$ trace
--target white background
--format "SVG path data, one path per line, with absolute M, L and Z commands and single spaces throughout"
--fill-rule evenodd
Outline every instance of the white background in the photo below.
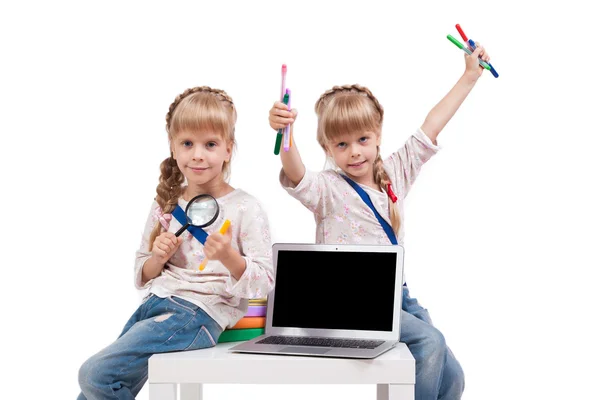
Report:
M 280 188 L 277 178 L 281 162 L 272 154 L 274 135 L 267 123 L 268 110 L 279 94 L 281 63 L 286 63 L 293 104 L 300 111 L 294 136 L 308 168 L 322 169 L 325 157 L 317 142 L 313 105 L 321 93 L 334 85 L 359 83 L 370 88 L 386 109 L 382 151 L 385 156 L 399 147 L 423 121 L 430 109 L 448 92 L 464 71 L 463 53 L 446 39 L 447 33 L 460 38 L 453 25 L 460 22 L 467 34 L 487 47 L 500 79 L 486 72 L 438 140 L 444 149 L 425 165 L 406 203 L 406 275 L 412 294 L 427 308 L 466 372 L 465 399 L 598 399 L 598 281 L 599 214 L 598 41 L 597 17 L 584 2 L 470 1 L 362 2 L 170 2 L 40 2 L 3 2 L 0 11 L 1 62 L 0 89 L 2 298 L 1 337 L 3 373 L 2 398 L 74 399 L 78 395 L 77 370 L 84 360 L 114 340 L 141 299 L 131 279 L 134 256 L 159 176 L 158 164 L 169 154 L 163 119 L 174 97 L 188 87 L 207 85 L 226 90 L 234 99 L 239 115 L 236 131 L 238 143 L 230 183 L 255 195 L 269 208 L 273 242 L 313 242 L 313 216 Z M 207 386 L 206 399 L 294 399 L 315 398 L 376 399 L 374 386 L 229 386 Z M 147 398 L 147 385 L 138 397 Z

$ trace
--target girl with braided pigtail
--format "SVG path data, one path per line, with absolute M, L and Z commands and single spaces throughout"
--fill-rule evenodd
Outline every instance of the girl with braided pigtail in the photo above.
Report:
M 127 323 L 116 341 L 86 361 L 79 370 L 79 381 L 82 392 L 77 399 L 134 399 L 147 380 L 149 357 L 157 353 L 199 349 L 215 346 L 223 330 L 234 326 L 248 311 L 248 299 L 265 297 L 274 287 L 270 232 L 267 216 L 257 199 L 240 189 L 235 189 L 228 184 L 232 151 L 235 144 L 234 129 L 237 114 L 232 100 L 224 91 L 204 86 L 188 89 L 176 98 L 166 115 L 166 125 L 170 146 L 170 156 L 161 163 L 159 182 L 135 261 L 134 278 L 136 289 L 148 289 L 148 295 Z M 217 220 L 204 229 L 208 235 L 203 245 L 188 229 L 178 238 L 174 235 L 182 226 L 172 213 L 180 208 L 184 210 L 191 199 L 200 194 L 209 194 L 216 199 L 220 209 Z M 225 219 L 232 223 L 225 235 L 218 232 Z M 205 257 L 208 261 L 204 270 L 198 270 Z
M 463 75 L 451 90 L 428 114 L 423 124 L 406 142 L 403 147 L 383 161 L 380 154 L 380 147 L 384 109 L 368 88 L 358 85 L 336 86 L 322 94 L 315 105 L 318 121 L 317 140 L 329 160 L 335 167 L 318 173 L 306 170 L 295 143 L 288 151 L 280 151 L 283 169 L 280 174 L 280 182 L 286 191 L 314 213 L 316 225 L 316 243 L 335 244 L 401 244 L 404 235 L 403 216 L 403 201 L 424 163 L 438 152 L 437 136 L 452 117 L 475 85 L 483 70 L 479 65 L 478 56 L 487 62 L 490 58 L 478 43 L 476 50 L 465 58 L 466 67 Z M 460 399 L 464 388 L 464 375 L 460 365 L 447 345 L 441 332 L 433 326 L 429 313 L 410 295 L 405 282 L 403 289 L 400 341 L 406 343 L 416 360 L 415 400 Z M 286 104 L 276 101 L 269 113 L 270 126 L 277 131 L 290 124 L 292 132 L 297 113 L 295 109 L 288 112 Z

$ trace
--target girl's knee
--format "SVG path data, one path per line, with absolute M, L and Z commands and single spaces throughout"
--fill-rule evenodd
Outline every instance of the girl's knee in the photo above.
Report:
M 79 370 L 78 378 L 80 387 L 83 391 L 86 388 L 97 387 L 103 384 L 106 379 L 106 372 L 100 357 L 96 355 L 91 357 L 82 364 Z
M 450 363 L 448 372 L 451 377 L 451 392 L 455 393 L 458 396 L 455 398 L 461 398 L 458 395 L 462 394 L 464 390 L 465 386 L 465 377 L 464 372 L 461 366 L 455 359 L 454 362 Z
M 93 357 L 91 357 L 83 363 L 79 369 L 78 376 L 78 381 L 81 389 L 83 390 L 87 387 L 91 386 L 92 374 L 94 368 L 94 364 Z
M 439 330 L 432 326 L 431 329 L 428 330 L 427 335 L 425 342 L 429 349 L 432 353 L 441 354 L 445 354 L 447 346 L 446 345 L 446 341 L 444 336 Z

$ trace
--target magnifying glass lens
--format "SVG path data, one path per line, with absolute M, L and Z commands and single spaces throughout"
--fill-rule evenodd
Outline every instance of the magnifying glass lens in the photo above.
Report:
M 217 218 L 219 214 L 219 206 L 215 198 L 207 194 L 203 194 L 197 196 L 190 200 L 185 210 L 187 223 L 180 228 L 175 234 L 178 238 L 190 225 L 201 228 L 211 225 Z
M 218 205 L 214 199 L 210 197 L 204 197 L 200 198 L 189 206 L 187 213 L 188 218 L 192 225 L 197 226 L 203 226 L 208 224 L 215 216 L 218 212 Z

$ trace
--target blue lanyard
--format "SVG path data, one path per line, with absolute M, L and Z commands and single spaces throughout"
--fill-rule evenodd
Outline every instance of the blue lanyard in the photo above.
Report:
M 186 229 L 199 241 L 204 245 L 208 236 L 208 235 L 202 228 L 189 225 Z M 183 226 L 187 224 L 187 218 L 182 208 L 178 204 L 174 210 L 173 209 L 172 216 Z
M 369 206 L 374 213 L 379 222 L 386 233 L 390 241 L 394 245 L 398 245 L 397 239 L 393 230 L 389 223 L 381 216 L 375 208 L 370 198 L 366 192 L 357 184 L 345 175 L 340 174 L 355 190 L 359 195 L 364 202 Z M 403 286 L 407 286 L 406 281 Z M 404 301 L 402 304 L 404 305 Z
M 368 194 L 356 183 L 345 175 L 340 174 L 355 190 L 361 198 L 369 207 L 374 213 L 379 222 L 386 233 L 390 241 L 394 245 L 398 245 L 397 239 L 392 227 L 390 225 L 378 212 L 375 208 Z

